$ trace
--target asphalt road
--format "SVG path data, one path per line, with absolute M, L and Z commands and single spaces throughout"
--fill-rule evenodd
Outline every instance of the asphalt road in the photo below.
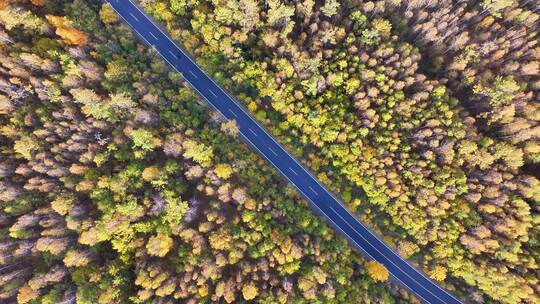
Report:
M 247 142 L 254 148 L 291 182 L 319 213 L 324 216 L 331 225 L 348 239 L 353 246 L 371 258 L 383 264 L 389 271 L 394 281 L 412 292 L 425 303 L 461 303 L 460 301 L 410 265 L 390 248 L 352 215 L 348 211 L 336 197 L 331 193 L 307 170 L 279 144 L 275 140 L 235 99 L 230 96 L 207 75 L 203 72 L 193 60 L 178 46 L 144 13 L 135 4 L 128 0 L 108 0 L 114 9 L 138 34 L 148 44 L 155 48 L 160 55 L 177 71 L 182 73 L 184 77 L 199 94 L 204 98 L 217 110 L 228 119 L 235 119 L 242 137 Z

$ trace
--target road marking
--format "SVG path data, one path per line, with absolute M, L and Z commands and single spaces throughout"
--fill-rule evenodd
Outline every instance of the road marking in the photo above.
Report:
M 310 186 L 308 186 L 311 191 L 316 195 L 318 196 L 318 193 Z
M 229 112 L 235 117 L 237 118 L 238 117 L 236 113 L 231 110 L 232 109 L 228 108 Z
M 159 40 L 158 39 L 153 33 L 154 32 L 149 31 L 149 33 L 155 40 Z
M 168 51 L 170 55 L 171 54 L 173 57 L 177 58 L 177 55 L 173 52 L 170 50 Z
M 270 147 L 267 148 L 276 156 L 278 156 L 278 154 Z
M 209 92 L 216 98 L 217 98 L 217 95 L 210 89 L 208 89 Z
M 194 78 L 198 79 L 198 77 L 192 70 L 188 70 L 188 71 Z
M 289 166 L 289 170 L 293 172 L 294 174 L 298 176 L 298 173 L 295 171 L 290 167 Z
M 131 12 L 129 13 L 132 18 L 136 20 L 135 21 L 139 22 L 138 18 L 132 13 Z
M 258 135 L 254 132 L 256 131 L 254 131 L 250 128 L 248 128 L 251 133 L 257 137 Z

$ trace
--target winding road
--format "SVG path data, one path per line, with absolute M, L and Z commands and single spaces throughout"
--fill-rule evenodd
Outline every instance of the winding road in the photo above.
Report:
M 306 169 L 277 142 L 244 108 L 240 103 L 230 96 L 207 75 L 197 65 L 184 50 L 177 45 L 135 4 L 129 0 L 108 0 L 113 8 L 136 33 L 149 45 L 153 47 L 172 68 L 181 73 L 194 89 L 228 120 L 236 120 L 242 138 L 254 148 L 302 193 L 315 211 L 324 216 L 335 229 L 347 238 L 352 245 L 366 255 L 382 264 L 389 270 L 392 280 L 410 291 L 425 303 L 462 303 L 458 299 L 442 288 L 408 263 L 392 250 L 369 229 L 353 216 L 335 196 L 329 191 Z

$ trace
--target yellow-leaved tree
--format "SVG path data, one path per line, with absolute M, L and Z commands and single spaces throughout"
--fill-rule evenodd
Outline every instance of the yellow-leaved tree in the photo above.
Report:
M 53 25 L 56 27 L 56 34 L 63 38 L 68 44 L 79 45 L 83 45 L 87 43 L 87 35 L 83 32 L 77 29 L 70 25 L 64 17 L 55 16 L 51 15 L 46 15 L 46 19 Z
M 252 283 L 245 285 L 242 289 L 242 293 L 245 300 L 251 300 L 255 298 L 258 294 L 258 290 L 256 286 L 253 284 Z
M 389 276 L 389 273 L 385 266 L 380 263 L 376 261 L 372 260 L 372 261 L 367 262 L 365 266 L 368 273 L 371 278 L 375 281 L 383 282 L 387 280 Z

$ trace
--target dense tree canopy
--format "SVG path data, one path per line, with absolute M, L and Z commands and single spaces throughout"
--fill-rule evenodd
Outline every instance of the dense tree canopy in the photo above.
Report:
M 304 201 L 263 160 L 238 141 L 238 126 L 210 111 L 184 83 L 182 76 L 172 72 L 154 51 L 142 46 L 109 6 L 96 1 L 8 0 L 0 3 L 0 302 L 39 303 L 196 303 L 252 301 L 262 303 L 386 303 L 415 301 L 395 286 L 383 283 L 389 274 L 375 261 L 364 261 L 322 221 L 310 213 Z M 539 14 L 533 0 L 424 1 L 250 0 L 145 0 L 138 3 L 167 29 L 219 83 L 226 87 L 333 191 L 339 194 L 353 212 L 427 275 L 470 302 L 533 303 L 539 302 L 540 204 L 540 52 L 538 44 Z
M 492 300 L 504 303 L 539 302 L 538 252 L 540 184 L 538 180 L 540 150 L 538 9 L 529 1 L 316 1 L 274 1 L 245 5 L 232 1 L 186 1 L 180 14 L 166 1 L 139 1 L 147 11 L 163 22 L 174 38 L 181 42 L 216 79 L 231 91 L 296 155 L 306 162 L 322 181 L 340 195 L 358 217 L 385 236 L 388 242 L 433 278 L 451 289 L 459 289 L 473 302 Z M 242 25 L 238 19 L 225 16 L 245 16 L 249 7 L 249 26 Z
M 182 76 L 172 72 L 153 51 L 139 43 L 129 28 L 121 23 L 109 6 L 95 1 L 16 1 L 0 2 L 0 289 L 0 303 L 237 303 L 243 301 L 263 303 L 357 303 L 362 302 L 407 303 L 415 300 L 395 286 L 378 283 L 365 272 L 363 260 L 321 220 L 311 214 L 307 205 L 264 161 L 236 138 L 238 128 L 210 111 L 184 83 Z M 188 14 L 191 4 L 172 1 L 174 14 Z M 237 4 L 249 15 L 258 15 L 253 3 Z M 247 29 L 254 26 L 242 19 L 235 21 Z M 279 9 L 284 14 L 290 10 L 288 6 Z

